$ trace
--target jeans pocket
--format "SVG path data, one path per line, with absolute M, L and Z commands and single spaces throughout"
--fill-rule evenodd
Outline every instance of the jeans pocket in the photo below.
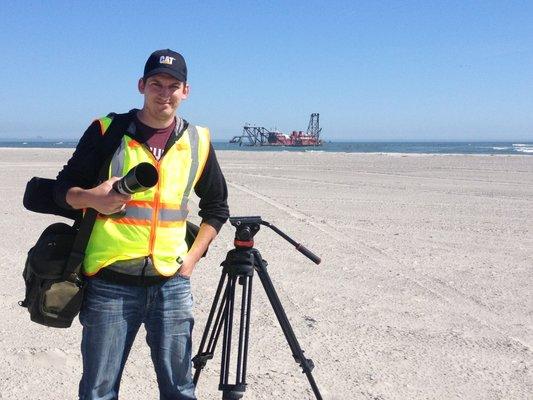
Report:
M 190 276 L 186 276 L 181 274 L 178 271 L 178 275 L 177 273 L 178 278 L 184 279 L 185 280 L 190 281 L 191 277 Z

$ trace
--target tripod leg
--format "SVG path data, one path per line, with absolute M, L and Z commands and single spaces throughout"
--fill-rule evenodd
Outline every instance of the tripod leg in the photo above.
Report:
M 231 355 L 232 328 L 233 324 L 233 319 L 234 301 L 236 277 L 230 277 L 228 280 L 227 292 L 228 294 L 224 312 L 224 326 L 221 362 L 220 382 L 220 386 L 227 384 L 229 375 L 229 367 Z
M 253 276 L 240 278 L 243 280 L 243 285 L 241 307 L 241 315 L 240 326 L 245 328 L 241 332 L 239 339 L 239 344 L 237 366 L 237 380 L 246 385 L 246 378 L 247 358 L 250 321 L 251 308 L 252 282 Z
M 230 385 L 229 380 L 229 373 L 231 357 L 233 316 L 235 301 L 236 277 L 230 278 L 228 285 L 228 300 L 226 304 L 224 323 L 223 348 L 222 352 L 220 382 L 219 388 L 223 393 L 223 400 L 232 400 L 241 399 L 246 389 L 246 375 L 247 357 L 249 334 L 251 302 L 252 284 L 252 275 L 238 276 L 239 282 L 242 286 L 242 292 L 237 352 L 237 361 L 235 383 Z
M 291 349 L 293 357 L 300 366 L 306 375 L 317 400 L 322 400 L 322 397 L 311 372 L 314 368 L 314 364 L 311 359 L 306 359 L 292 328 L 271 280 L 266 268 L 266 264 L 257 250 L 254 251 L 255 261 L 255 268 L 261 281 L 273 309 L 287 341 Z
M 204 331 L 202 337 L 198 352 L 192 360 L 195 370 L 193 381 L 196 386 L 201 372 L 208 360 L 213 358 L 214 352 L 222 326 L 222 321 L 224 318 L 223 313 L 226 309 L 227 298 L 228 296 L 228 285 L 227 285 L 221 300 L 220 297 L 227 277 L 227 273 L 223 272 L 220 279 Z M 215 322 L 210 333 L 210 330 L 215 312 L 216 312 Z M 209 340 L 206 351 L 203 350 L 209 335 Z

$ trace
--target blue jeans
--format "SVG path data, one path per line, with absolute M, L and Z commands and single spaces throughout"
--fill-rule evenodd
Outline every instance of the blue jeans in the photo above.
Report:
M 111 283 L 99 278 L 88 279 L 84 301 L 80 314 L 80 321 L 83 327 L 81 349 L 83 361 L 83 374 L 79 387 L 79 398 L 85 400 L 105 400 L 118 399 L 121 375 L 130 350 L 141 324 L 144 323 L 147 333 L 146 340 L 150 348 L 160 393 L 160 399 L 195 399 L 191 370 L 191 335 L 194 323 L 192 312 L 192 297 L 189 279 L 177 275 L 166 282 L 147 287 L 131 286 Z

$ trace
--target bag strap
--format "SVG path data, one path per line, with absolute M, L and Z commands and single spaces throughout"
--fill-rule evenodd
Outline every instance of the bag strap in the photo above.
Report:
M 112 122 L 103 135 L 97 149 L 100 154 L 102 161 L 110 160 L 115 151 L 117 150 L 123 137 L 133 120 L 135 114 L 137 110 L 133 109 L 126 113 L 121 114 L 111 113 L 106 116 L 112 118 Z M 107 168 L 106 173 L 105 179 L 107 179 Z
M 83 218 L 80 223 L 78 232 L 74 241 L 71 252 L 69 256 L 65 270 L 62 278 L 81 285 L 81 281 L 80 274 L 81 268 L 85 255 L 85 250 L 98 214 L 96 210 L 89 208 L 85 213 Z M 108 176 L 109 165 L 114 154 L 119 145 L 123 135 L 131 122 L 132 112 L 124 114 L 110 114 L 113 118 L 111 124 L 103 137 L 98 150 L 103 156 L 103 163 L 99 173 L 99 182 L 106 180 Z

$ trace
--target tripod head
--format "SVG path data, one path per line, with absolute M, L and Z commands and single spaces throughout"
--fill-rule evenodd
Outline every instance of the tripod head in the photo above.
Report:
M 275 226 L 264 220 L 259 216 L 247 216 L 243 217 L 229 217 L 230 222 L 236 229 L 234 243 L 236 248 L 252 248 L 254 244 L 253 238 L 259 230 L 261 225 L 267 226 L 273 230 L 294 246 L 300 252 L 312 261 L 318 265 L 321 261 L 321 259 L 299 243 L 295 241 Z

